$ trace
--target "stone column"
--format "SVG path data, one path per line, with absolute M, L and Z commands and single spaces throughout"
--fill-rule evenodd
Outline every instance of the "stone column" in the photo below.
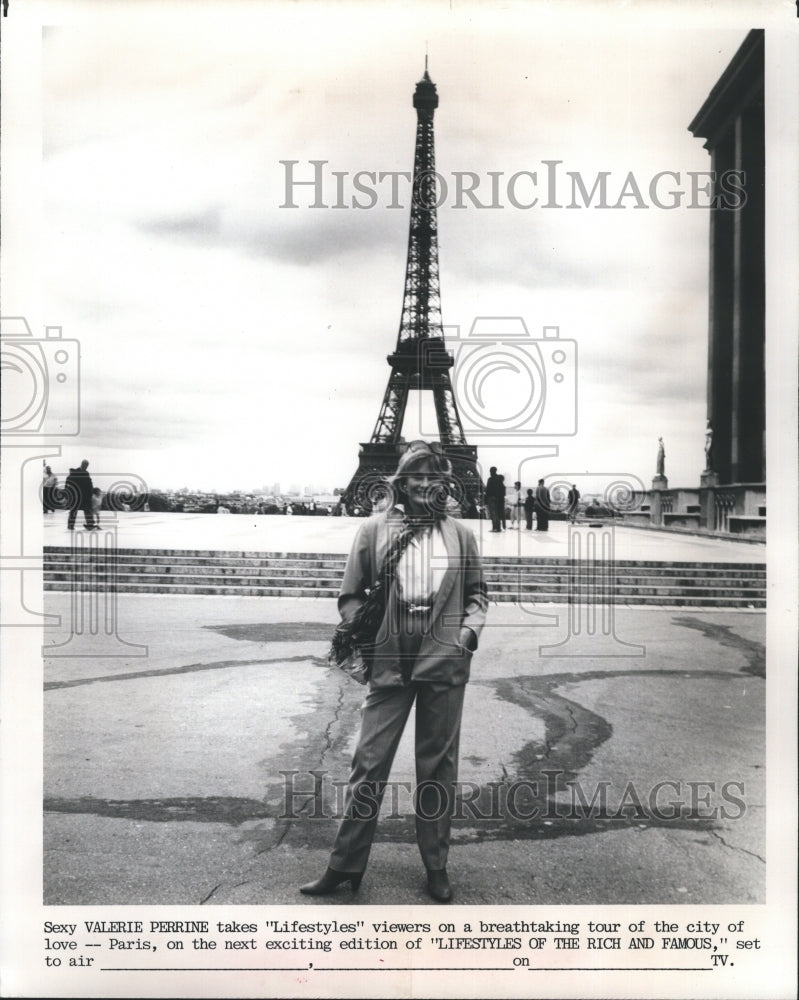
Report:
M 715 495 L 715 488 L 720 480 L 717 472 L 707 470 L 701 474 L 699 494 L 700 516 L 700 529 L 711 531 L 715 530 L 716 526 Z
M 668 489 L 668 480 L 666 476 L 656 475 L 652 481 L 652 490 L 650 493 L 650 522 L 654 525 L 662 525 L 662 491 Z

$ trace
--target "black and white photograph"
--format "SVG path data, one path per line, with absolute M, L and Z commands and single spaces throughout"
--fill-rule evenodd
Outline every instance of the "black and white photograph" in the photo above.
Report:
M 453 997 L 792 997 L 796 987 L 797 339 L 799 22 L 790 4 L 357 2 L 157 0 L 8 2 L 2 13 L 2 713 L 2 973 L 8 996 Z

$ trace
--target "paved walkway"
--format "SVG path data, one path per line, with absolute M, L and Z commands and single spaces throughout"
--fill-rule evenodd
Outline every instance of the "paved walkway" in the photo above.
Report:
M 336 791 L 346 779 L 364 691 L 324 659 L 337 615 L 334 600 L 117 595 L 119 640 L 147 645 L 138 649 L 101 634 L 83 636 L 83 656 L 54 646 L 70 637 L 70 594 L 45 593 L 45 608 L 62 616 L 62 628 L 45 630 L 44 753 L 45 832 L 44 903 L 53 905 L 180 904 L 404 905 L 430 903 L 415 842 L 410 791 L 413 782 L 412 721 L 400 746 L 369 871 L 357 897 L 346 888 L 323 901 L 300 896 L 296 888 L 324 870 L 336 824 Z M 467 690 L 461 741 L 461 777 L 466 804 L 455 824 L 450 866 L 459 904 L 760 903 L 764 902 L 765 614 L 618 609 L 612 640 L 584 631 L 570 636 L 566 613 L 531 615 L 515 605 L 492 606 Z M 321 795 L 314 798 L 312 770 L 323 776 Z M 606 797 L 604 815 L 581 808 L 581 799 L 596 809 Z
M 101 526 L 117 525 L 117 543 L 120 548 L 195 550 L 212 551 L 297 552 L 346 554 L 363 519 L 343 517 L 218 515 L 214 514 L 171 514 L 123 512 L 115 516 L 108 513 L 101 514 Z M 597 552 L 597 558 L 606 558 L 610 553 L 617 560 L 762 563 L 766 560 L 766 543 L 745 542 L 613 525 L 613 549 Z M 484 556 L 522 556 L 534 558 L 568 558 L 569 523 L 563 521 L 552 521 L 548 532 L 508 530 L 498 535 L 491 533 L 488 521 L 466 521 L 476 533 Z M 44 517 L 44 545 L 69 546 L 71 535 L 66 529 L 66 514 L 57 514 Z
M 336 613 L 335 600 L 119 595 L 113 597 L 114 636 L 85 629 L 68 594 L 44 593 L 45 611 L 60 615 L 61 627 L 45 629 L 45 831 L 44 898 L 47 904 L 308 904 L 296 886 L 323 871 L 335 827 L 336 789 L 346 779 L 364 691 L 325 662 Z M 763 613 L 617 608 L 601 634 L 554 605 L 540 612 L 516 605 L 492 605 L 467 694 L 461 745 L 461 773 L 467 805 L 455 825 L 451 868 L 460 904 L 757 903 L 764 899 L 764 624 Z M 120 548 L 346 553 L 361 520 L 348 518 L 122 513 L 115 523 Z M 427 903 L 408 793 L 414 778 L 409 725 L 392 771 L 397 796 L 389 798 L 368 875 L 357 898 L 345 890 L 313 905 Z M 615 527 L 615 558 L 659 561 L 764 562 L 765 546 Z M 567 557 L 569 524 L 554 521 L 548 534 L 511 531 L 494 536 L 485 522 L 467 522 L 478 531 L 484 555 Z M 64 517 L 45 518 L 44 544 L 69 545 Z M 604 818 L 579 807 L 608 793 Z M 105 597 L 84 594 L 82 611 L 102 610 Z M 325 772 L 321 799 L 312 795 L 312 771 Z

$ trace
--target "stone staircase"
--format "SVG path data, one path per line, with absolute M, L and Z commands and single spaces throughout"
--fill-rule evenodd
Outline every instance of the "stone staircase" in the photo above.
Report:
M 345 555 L 149 549 L 115 549 L 112 556 L 101 548 L 44 546 L 44 590 L 49 591 L 113 591 L 123 593 L 336 598 L 345 565 Z M 483 563 L 490 600 L 533 604 L 598 603 L 679 607 L 766 608 L 766 570 L 764 564 L 728 563 L 619 561 L 610 563 L 512 557 L 484 557 Z

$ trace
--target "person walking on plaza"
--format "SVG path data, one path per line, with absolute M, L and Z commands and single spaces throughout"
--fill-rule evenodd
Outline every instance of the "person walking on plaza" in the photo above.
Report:
M 497 475 L 497 467 L 490 467 L 490 474 L 485 486 L 485 500 L 487 509 L 492 522 L 491 531 L 496 533 L 501 530 L 500 523 L 503 516 L 505 497 L 504 477 Z
M 536 510 L 536 531 L 548 531 L 550 507 L 550 497 L 548 489 L 543 478 L 538 480 L 538 483 L 535 494 Z
M 504 475 L 498 475 L 501 485 L 500 515 L 501 529 L 503 530 L 507 530 L 507 524 L 510 513 L 510 508 L 507 501 L 507 494 Z
M 573 524 L 576 519 L 578 504 L 581 495 L 575 484 L 572 485 L 567 494 L 568 513 L 569 521 Z
M 533 515 L 535 511 L 535 498 L 531 487 L 527 492 L 524 502 L 524 506 L 526 522 L 526 530 L 532 530 Z
M 54 493 L 57 487 L 58 482 L 57 477 L 53 474 L 50 465 L 45 465 L 44 470 L 42 490 L 43 510 L 44 515 L 55 511 L 55 500 Z
M 76 518 L 79 510 L 83 512 L 86 530 L 95 530 L 92 505 L 93 483 L 88 471 L 89 462 L 84 459 L 78 468 L 71 468 L 66 480 L 66 489 L 69 506 L 67 529 L 74 530 Z
M 427 874 L 427 891 L 436 902 L 448 902 L 453 896 L 447 872 L 451 820 L 455 802 L 462 706 L 472 658 L 486 616 L 487 598 L 481 563 L 474 535 L 464 522 L 445 515 L 451 467 L 445 456 L 423 441 L 409 445 L 391 482 L 397 503 L 368 519 L 356 535 L 346 566 L 338 603 L 342 621 L 336 636 L 352 636 L 380 581 L 385 589 L 385 608 L 379 607 L 380 624 L 366 656 L 370 671 L 359 736 L 353 758 L 343 815 L 324 875 L 300 888 L 306 895 L 328 895 L 345 881 L 357 892 L 367 866 L 384 790 L 397 748 L 414 701 L 416 778 L 415 813 L 416 840 Z
M 511 510 L 511 527 L 521 530 L 521 522 L 524 505 L 521 490 L 521 482 L 517 481 L 514 484 L 514 491 L 513 502 Z

